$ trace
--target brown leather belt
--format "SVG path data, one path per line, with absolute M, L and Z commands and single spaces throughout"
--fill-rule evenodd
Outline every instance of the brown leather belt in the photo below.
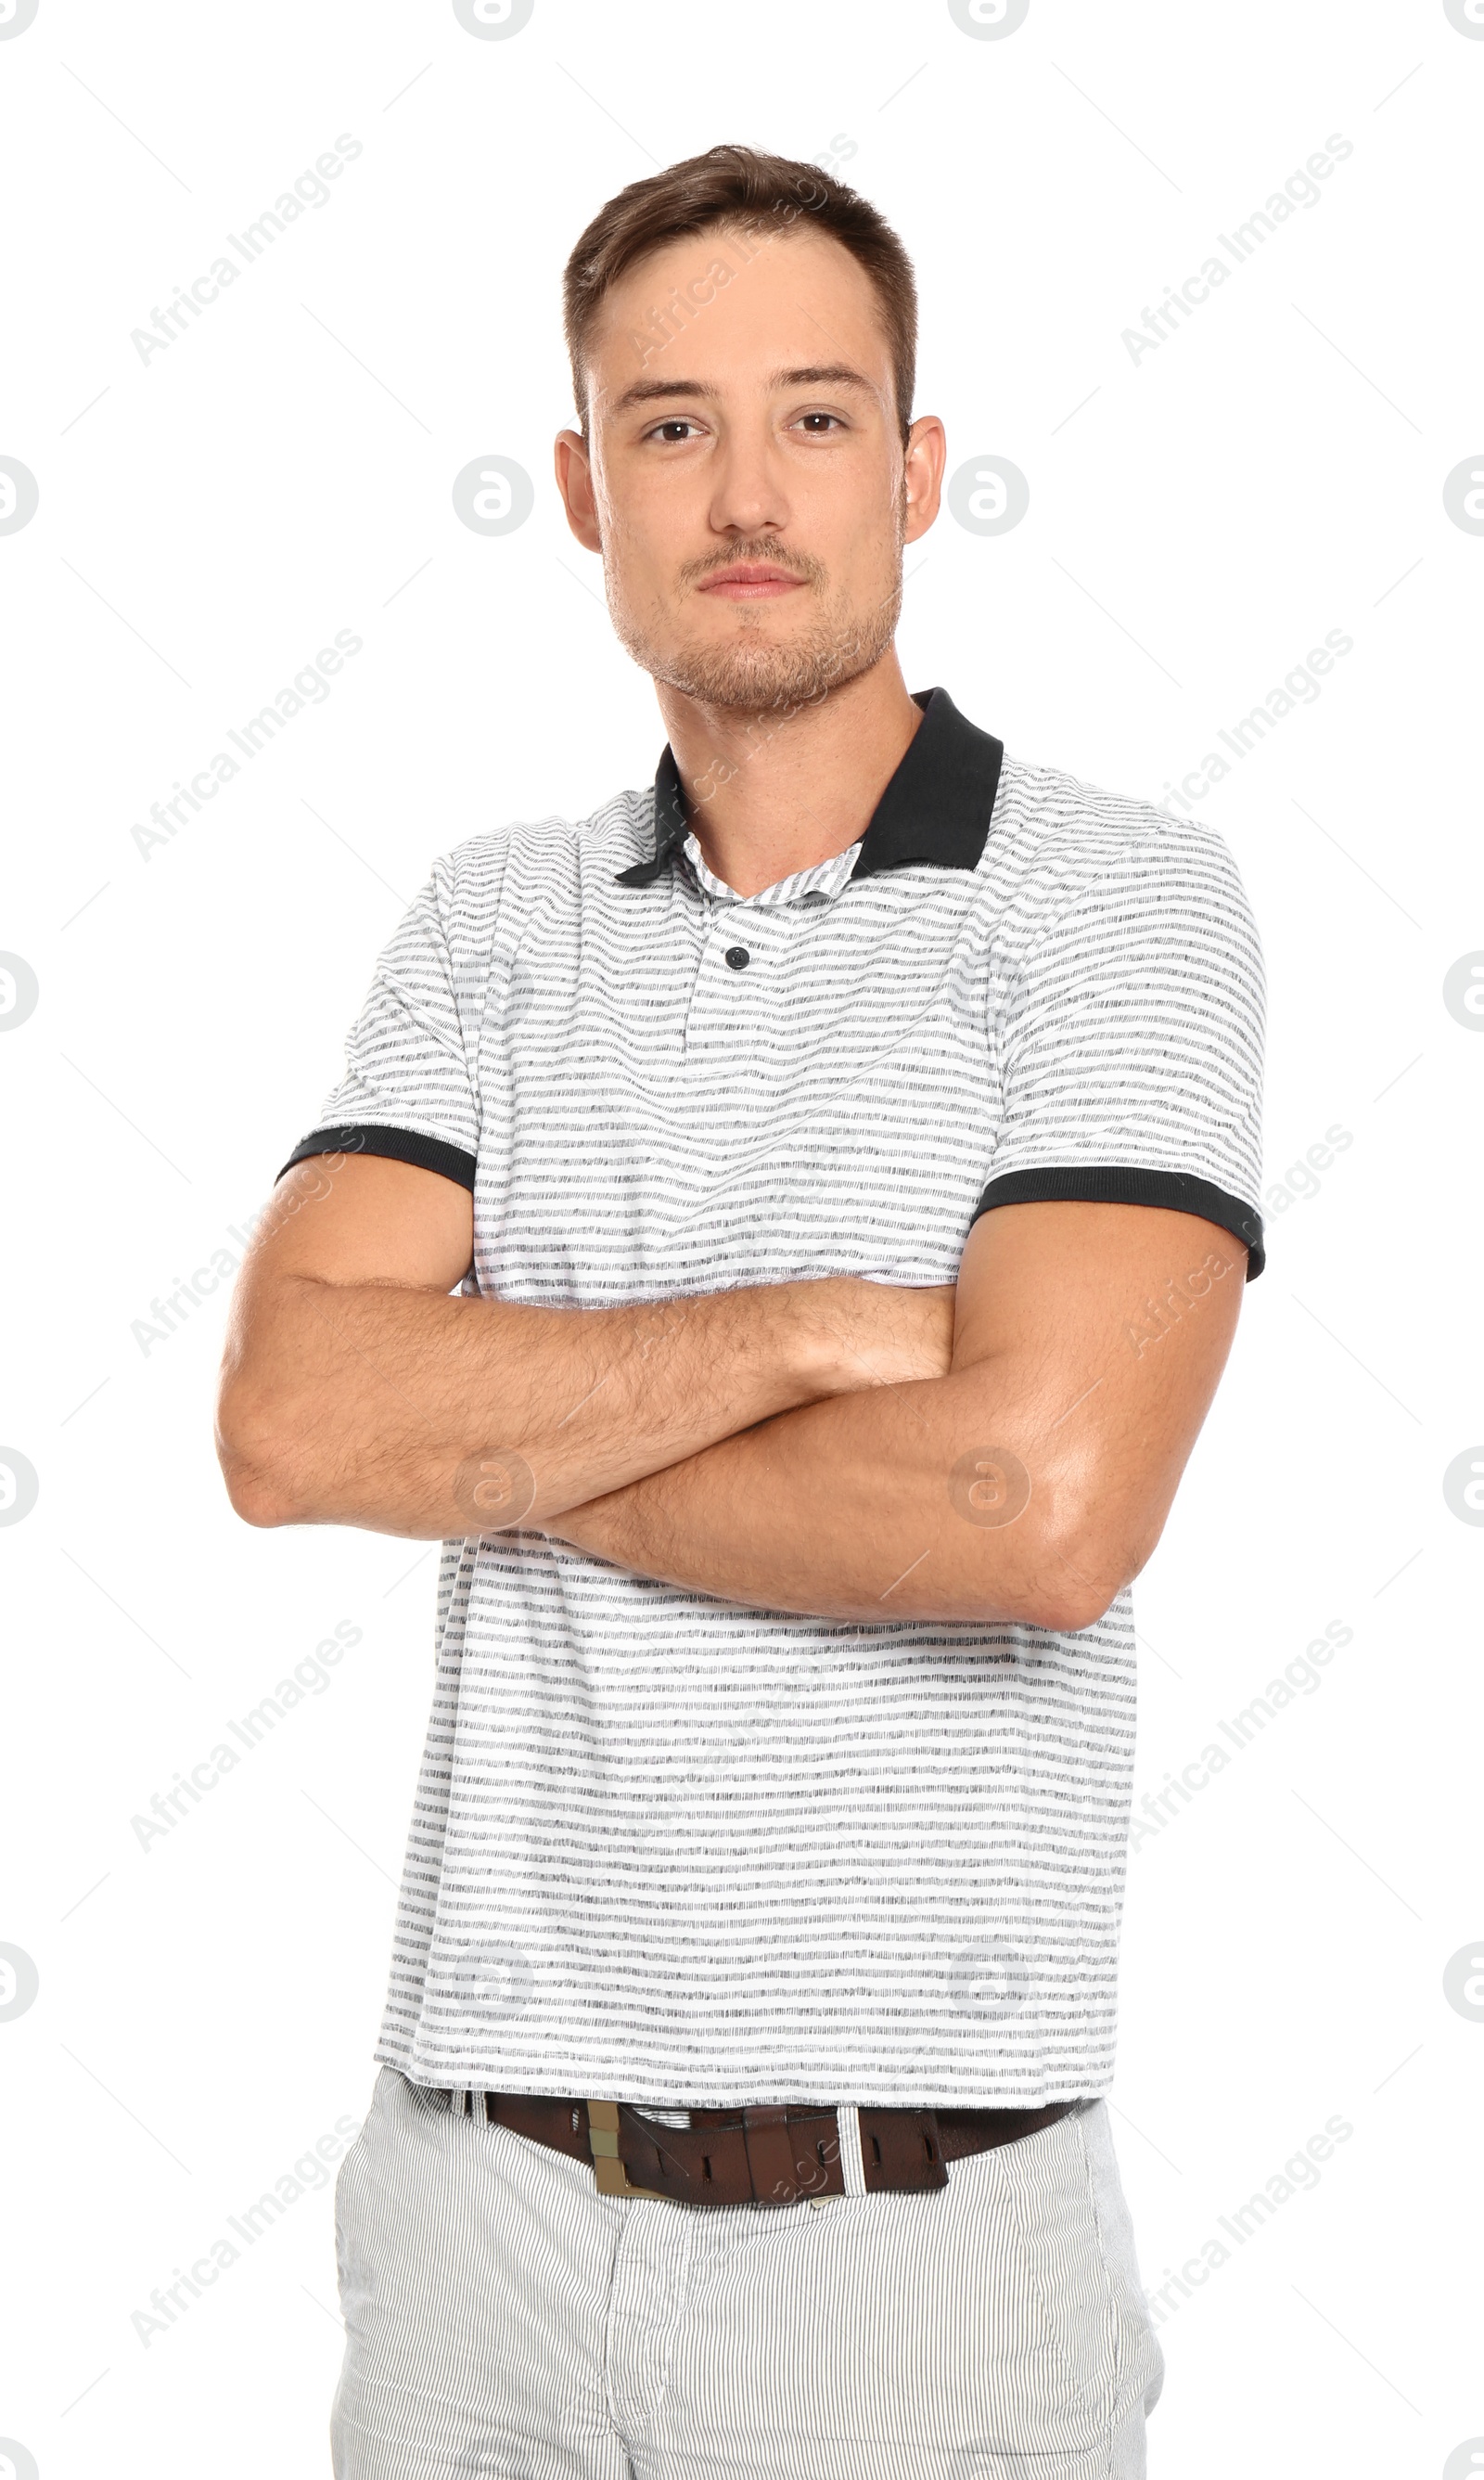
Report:
M 647 2117 L 628 2105 L 555 2097 L 452 2091 L 447 2097 L 455 2113 L 479 2116 L 592 2165 L 598 2189 L 608 2195 L 649 2197 L 699 2206 L 784 2205 L 846 2194 L 837 2113 L 820 2105 L 772 2105 L 735 2109 L 693 2109 L 689 2128 L 674 2128 Z M 863 2180 L 866 2191 L 914 2192 L 944 2188 L 951 2161 L 1016 2140 L 1057 2121 L 1078 2105 L 1070 2099 L 1036 2107 L 919 2109 L 859 2106 L 858 2115 Z

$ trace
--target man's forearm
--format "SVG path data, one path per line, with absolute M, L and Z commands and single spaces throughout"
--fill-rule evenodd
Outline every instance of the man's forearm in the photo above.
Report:
M 545 1525 L 550 1535 L 642 1574 L 747 1605 L 847 1619 L 1008 1620 L 1069 1632 L 1092 1625 L 1154 1550 L 1230 1345 L 1241 1296 L 1231 1279 L 1240 1260 L 1218 1230 L 1180 1212 L 1083 1202 L 1010 1206 L 978 1221 L 963 1251 L 951 1370 L 796 1408 Z
M 237 1504 L 259 1522 L 343 1522 L 420 1537 L 440 1537 L 554 1513 L 664 1468 L 784 1408 L 945 1357 L 952 1313 L 945 1297 L 830 1279 L 606 1310 L 546 1309 L 383 1283 L 337 1283 L 291 1275 L 250 1297 L 229 1352 L 220 1420 L 226 1464 L 239 1466 Z
M 1049 1435 L 1036 1405 L 1008 1398 L 985 1425 L 984 1379 L 977 1374 L 890 1386 L 797 1409 L 546 1524 L 550 1535 L 639 1573 L 749 1605 L 847 1619 L 1009 1620 L 1054 1627 L 1090 1625 L 1124 1580 L 1090 1537 L 1078 1502 L 1075 1443 Z

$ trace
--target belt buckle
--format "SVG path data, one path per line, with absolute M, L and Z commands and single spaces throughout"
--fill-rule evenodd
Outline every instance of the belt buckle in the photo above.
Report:
M 589 2142 L 597 2189 L 604 2195 L 650 2198 L 660 2201 L 673 2201 L 662 2191 L 631 2184 L 619 2150 L 620 2105 L 611 2102 L 590 2100 L 586 2102 Z

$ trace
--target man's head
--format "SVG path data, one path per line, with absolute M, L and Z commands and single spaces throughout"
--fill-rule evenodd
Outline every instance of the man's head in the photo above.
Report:
M 890 645 L 900 607 L 903 550 L 935 516 L 943 463 L 943 426 L 933 417 L 910 421 L 917 320 L 913 271 L 900 241 L 869 203 L 812 166 L 729 144 L 632 185 L 601 209 L 577 243 L 565 272 L 565 316 L 580 430 L 561 433 L 556 474 L 577 539 L 602 554 L 610 612 L 621 640 L 644 670 L 702 703 L 750 712 L 818 697 L 867 670 Z M 773 569 L 773 578 L 730 578 L 735 568 Z

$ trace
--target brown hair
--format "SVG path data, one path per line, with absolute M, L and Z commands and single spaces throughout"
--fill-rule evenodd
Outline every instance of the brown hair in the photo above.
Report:
M 854 255 L 875 287 L 889 340 L 899 424 L 904 446 L 908 432 L 915 376 L 917 304 L 913 266 L 900 239 L 871 203 L 817 167 L 738 144 L 721 144 L 627 186 L 605 204 L 582 232 L 563 272 L 564 323 L 581 431 L 587 437 L 589 415 L 586 353 L 597 313 L 605 294 L 632 266 L 676 239 L 722 226 L 745 233 L 784 230 L 805 214 Z

